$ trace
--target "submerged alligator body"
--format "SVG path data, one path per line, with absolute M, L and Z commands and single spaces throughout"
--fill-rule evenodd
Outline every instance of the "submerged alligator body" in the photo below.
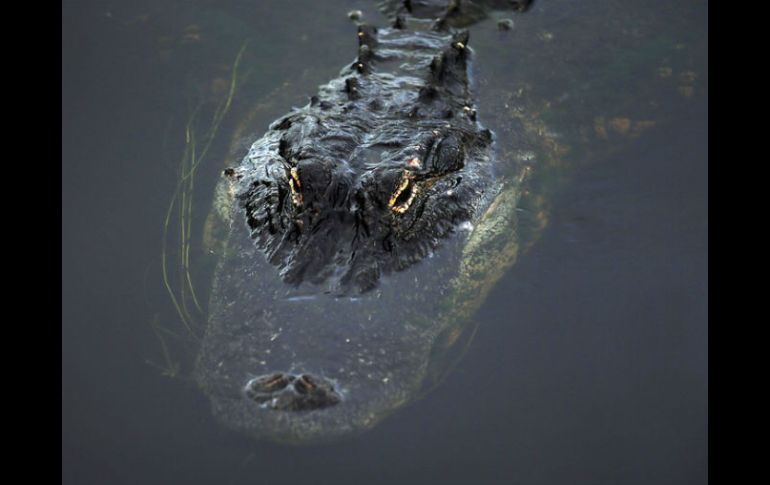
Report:
M 436 22 L 396 16 L 394 27 L 377 29 L 362 23 L 358 30 L 358 57 L 304 106 L 275 121 L 264 136 L 255 142 L 239 165 L 227 169 L 218 189 L 223 243 L 210 298 L 208 327 L 197 362 L 197 379 L 212 401 L 214 414 L 227 425 L 258 437 L 294 442 L 324 439 L 365 430 L 436 382 L 458 344 L 468 338 L 472 314 L 517 254 L 515 209 L 522 178 L 504 181 L 498 178 L 491 134 L 477 115 L 469 77 L 472 54 L 467 30 L 452 30 L 445 21 L 453 11 L 450 5 Z M 417 2 L 402 2 L 414 10 Z
M 485 19 L 490 11 L 508 11 L 523 12 L 528 11 L 534 0 L 382 0 L 380 4 L 380 10 L 389 17 L 395 19 L 395 23 L 398 24 L 408 17 L 427 19 L 435 19 L 438 26 L 465 27 Z

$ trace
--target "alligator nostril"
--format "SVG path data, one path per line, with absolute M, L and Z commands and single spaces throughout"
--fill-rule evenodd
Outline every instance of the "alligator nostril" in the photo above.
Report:
M 246 385 L 244 390 L 247 397 L 268 409 L 287 411 L 301 411 L 319 409 L 335 405 L 341 401 L 341 397 L 330 381 L 322 377 L 318 377 L 302 374 L 298 377 L 293 375 L 279 372 L 251 379 Z
M 266 392 L 275 392 L 284 388 L 295 378 L 292 376 L 281 373 L 276 373 L 271 375 L 258 377 L 250 381 L 250 386 L 255 390 Z
M 316 384 L 310 376 L 304 374 L 295 381 L 294 386 L 298 393 L 302 394 L 306 394 L 313 391 L 317 388 Z
M 247 396 L 256 402 L 263 403 L 273 398 L 275 394 L 286 388 L 296 377 L 282 373 L 276 373 L 254 378 L 247 382 L 244 390 Z

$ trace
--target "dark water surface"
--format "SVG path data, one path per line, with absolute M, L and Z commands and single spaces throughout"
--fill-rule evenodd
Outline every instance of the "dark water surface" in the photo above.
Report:
M 63 484 L 351 483 L 694 484 L 707 483 L 707 186 L 708 144 L 707 2 L 678 0 L 658 6 L 639 0 L 540 0 L 528 14 L 513 16 L 516 28 L 504 34 L 496 30 L 494 17 L 472 28 L 471 45 L 478 46 L 476 65 L 479 85 L 529 86 L 530 95 L 551 107 L 548 124 L 571 148 L 557 189 L 549 193 L 549 223 L 537 242 L 499 283 L 477 315 L 481 325 L 468 353 L 443 385 L 362 435 L 338 443 L 297 447 L 255 442 L 222 428 L 212 417 L 207 399 L 188 379 L 192 349 L 163 334 L 180 372 L 174 379 L 164 375 L 165 356 L 152 324 L 183 334 L 184 330 L 163 284 L 161 261 L 164 220 L 178 180 L 178 165 L 185 148 L 184 126 L 198 105 L 194 129 L 202 137 L 218 103 L 225 99 L 234 57 L 247 39 L 236 96 L 197 175 L 193 203 L 192 261 L 203 261 L 199 237 L 232 130 L 253 104 L 263 102 L 264 125 L 299 104 L 355 57 L 355 29 L 345 12 L 359 7 L 371 22 L 383 24 L 370 0 L 63 2 L 63 169 L 62 446 Z M 501 101 L 480 95 L 480 116 L 492 116 Z M 206 271 L 203 262 L 193 272 L 197 289 L 205 296 Z M 176 237 L 170 237 L 169 255 L 177 257 Z

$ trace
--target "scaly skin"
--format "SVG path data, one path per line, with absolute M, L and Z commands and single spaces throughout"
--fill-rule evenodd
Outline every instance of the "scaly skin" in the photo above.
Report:
M 546 221 L 542 198 L 527 192 L 534 173 L 559 166 L 565 150 L 540 120 L 539 111 L 514 99 L 496 128 L 495 159 L 485 158 L 483 163 L 494 163 L 501 177 L 486 187 L 479 211 L 433 254 L 415 266 L 389 274 L 376 289 L 358 297 L 333 299 L 305 283 L 295 290 L 281 282 L 274 269 L 251 243 L 248 232 L 260 230 L 255 224 L 248 229 L 237 206 L 240 181 L 230 172 L 218 185 L 208 231 L 220 258 L 211 298 L 209 326 L 198 360 L 198 382 L 211 399 L 215 414 L 224 424 L 257 437 L 290 442 L 318 441 L 360 432 L 374 425 L 442 377 L 459 342 L 468 341 L 467 330 L 473 325 L 473 316 L 494 286 L 536 237 Z M 304 374 L 333 398 L 322 402 L 299 400 L 288 382 L 300 382 Z M 524 241 L 520 237 L 518 208 L 523 200 L 534 217 Z M 522 152 L 516 141 L 526 139 L 529 151 Z M 511 123 L 516 136 L 508 136 L 505 125 Z M 285 122 L 279 119 L 275 126 L 282 127 Z M 292 196 L 292 205 L 302 205 Z

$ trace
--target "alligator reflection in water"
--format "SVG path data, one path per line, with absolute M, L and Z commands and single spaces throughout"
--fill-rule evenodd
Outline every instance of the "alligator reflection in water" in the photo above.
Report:
M 452 350 L 470 337 L 472 314 L 518 253 L 515 210 L 527 169 L 523 166 L 503 178 L 492 150 L 492 133 L 480 125 L 468 76 L 472 53 L 467 32 L 449 26 L 464 23 L 457 2 L 450 2 L 437 21 L 416 19 L 416 2 L 405 2 L 395 12 L 394 27 L 378 29 L 361 23 L 358 30 L 359 57 L 305 105 L 273 123 L 237 167 L 228 168 L 219 186 L 212 223 L 220 229 L 219 259 L 210 298 L 208 325 L 197 363 L 197 379 L 210 398 L 215 415 L 227 425 L 258 437 L 289 441 L 325 439 L 366 429 L 434 383 L 451 362 Z

